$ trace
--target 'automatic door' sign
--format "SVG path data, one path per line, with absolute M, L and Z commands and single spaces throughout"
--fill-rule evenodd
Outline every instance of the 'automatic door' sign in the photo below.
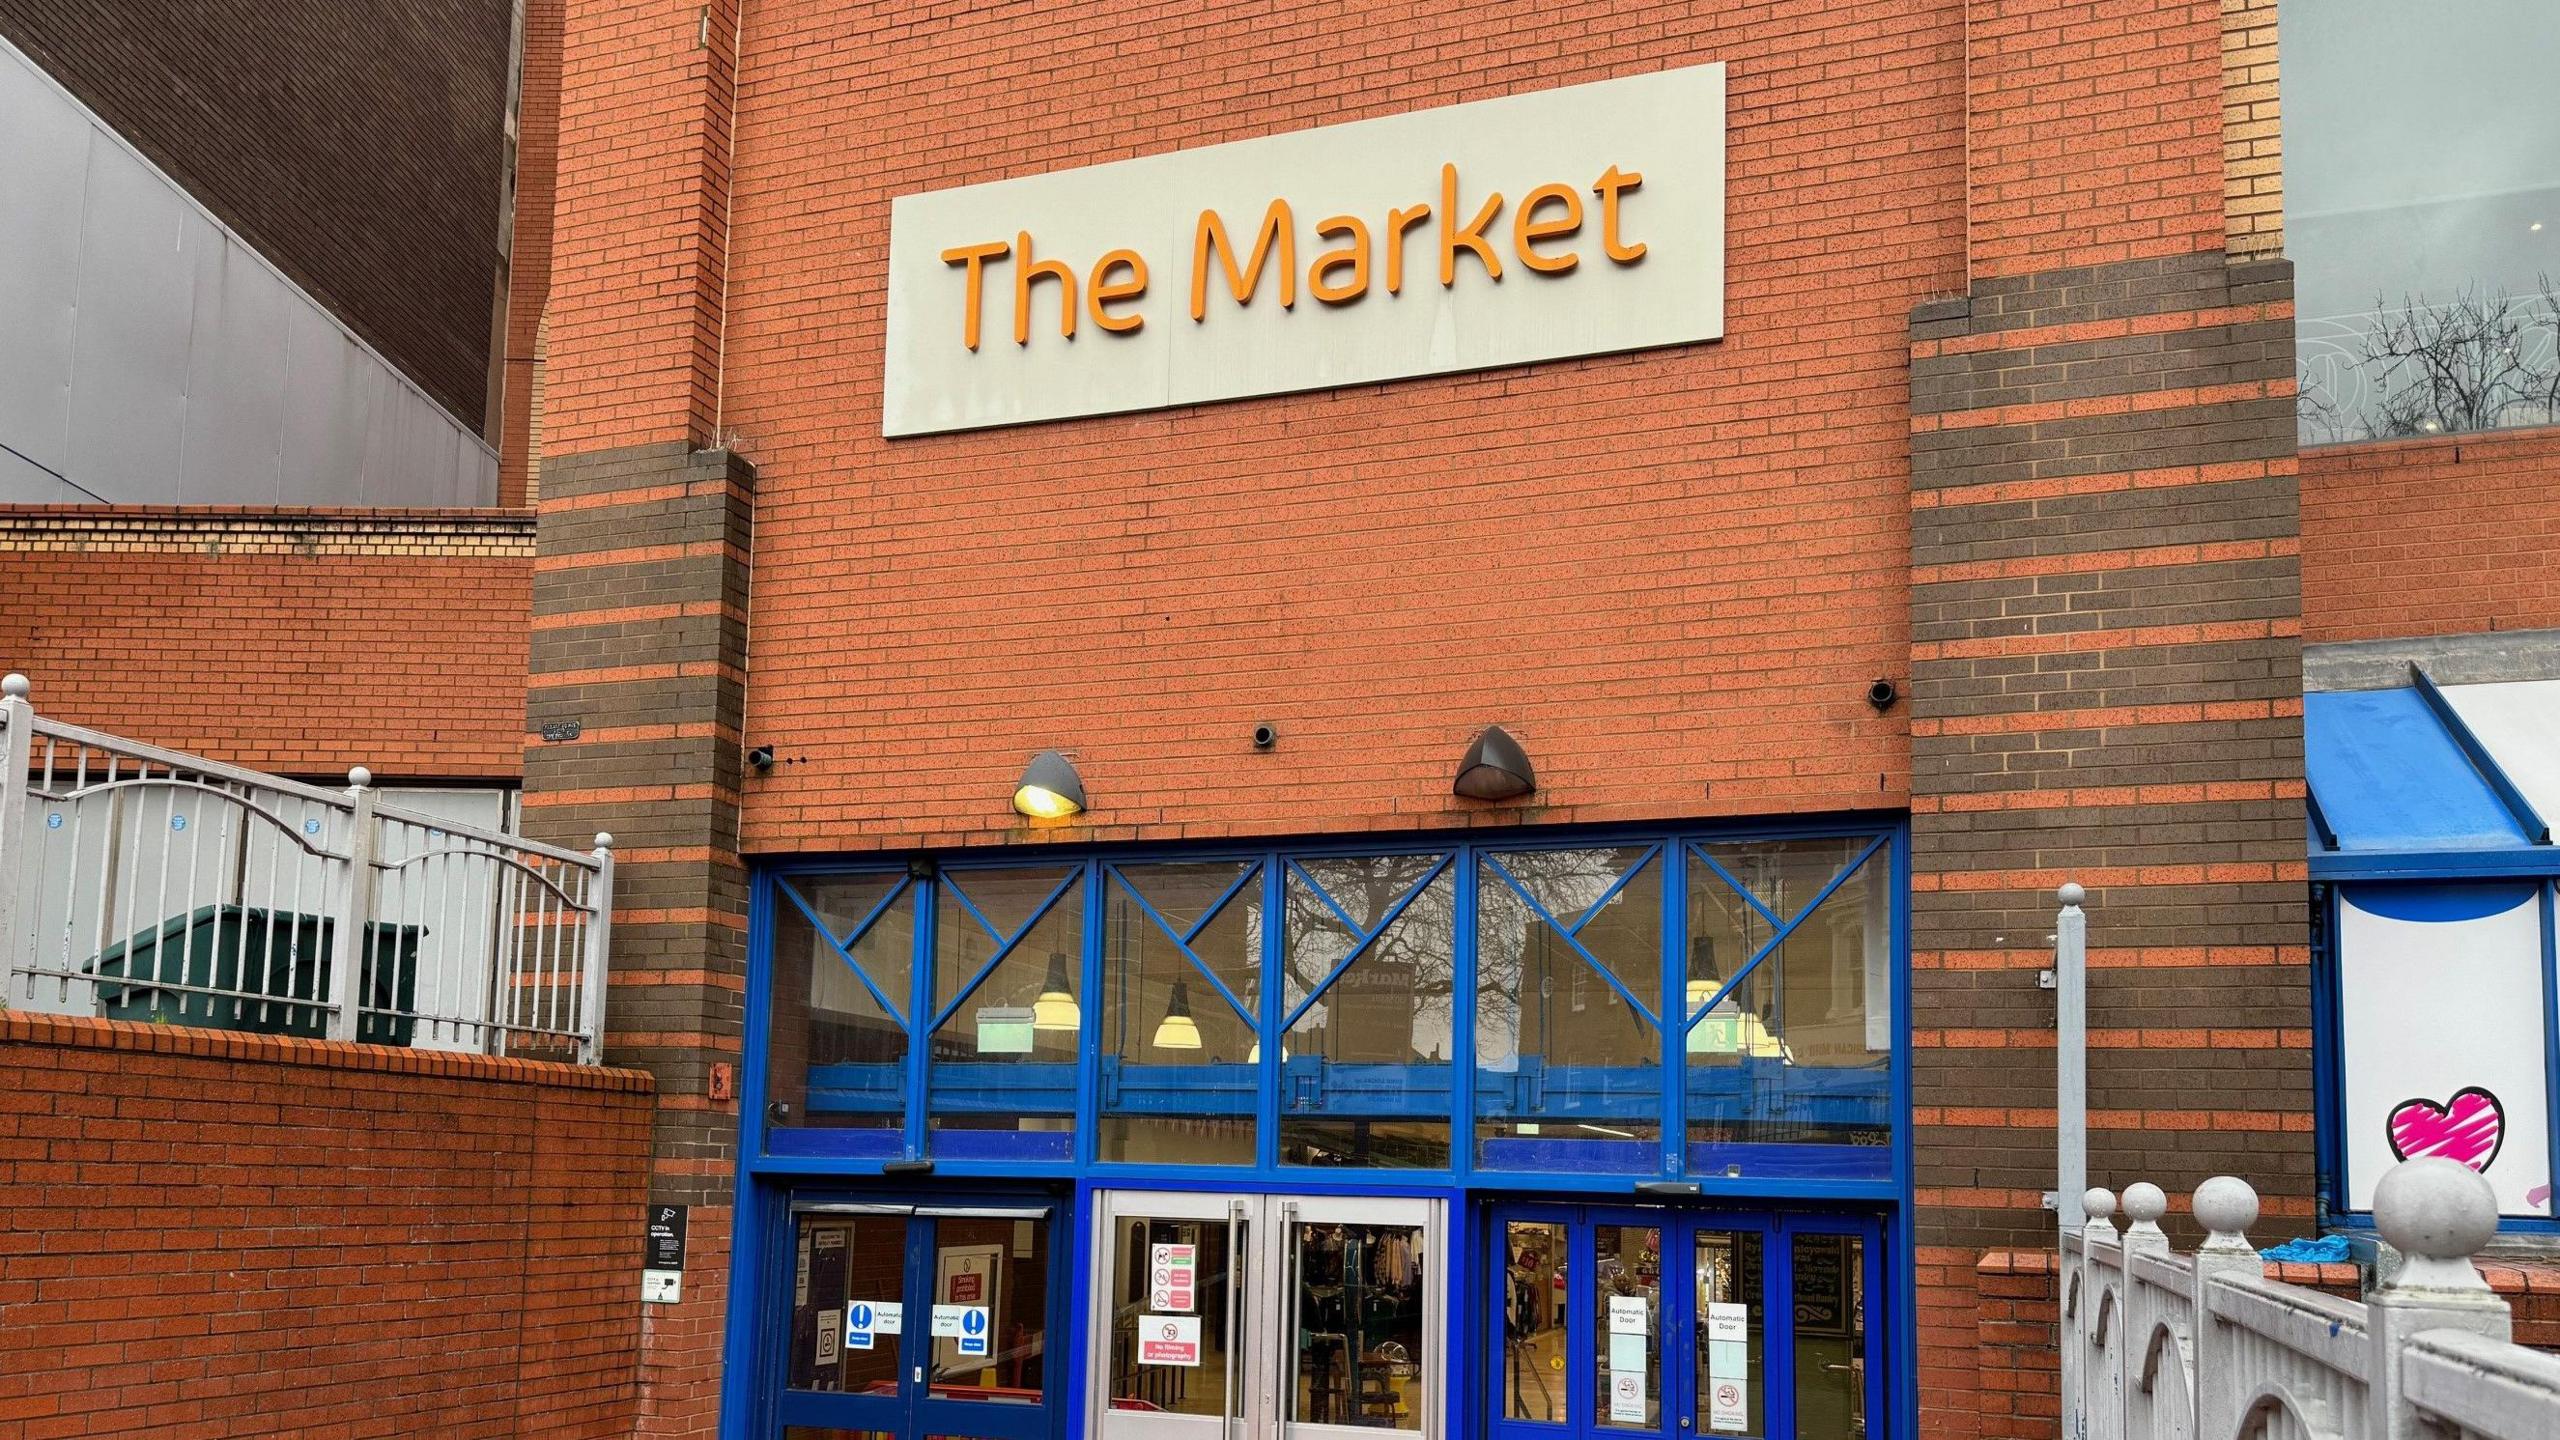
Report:
M 1724 68 L 1708 64 L 900 198 L 893 202 L 883 432 L 892 437 L 1212 401 L 1716 339 L 1722 334 L 1724 219 Z

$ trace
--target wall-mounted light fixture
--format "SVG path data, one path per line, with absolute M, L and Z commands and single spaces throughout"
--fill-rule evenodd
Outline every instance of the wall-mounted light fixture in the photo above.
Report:
M 1199 1050 L 1202 1045 L 1202 1039 L 1188 1001 L 1187 981 L 1178 978 L 1173 985 L 1166 1012 L 1152 1038 L 1154 1048 L 1172 1050 Z
M 1502 800 L 1532 793 L 1536 787 L 1533 766 L 1521 745 L 1500 726 L 1491 726 L 1479 733 L 1466 751 L 1454 779 L 1453 792 L 1460 797 L 1483 800 Z
M 1071 990 L 1066 956 L 1063 951 L 1052 952 L 1042 990 L 1035 1000 L 1033 1011 L 1033 1027 L 1035 1031 L 1058 1032 L 1075 1032 L 1081 1028 L 1080 1008 Z
M 1012 798 L 1013 808 L 1019 813 L 1033 818 L 1054 819 L 1076 815 L 1087 808 L 1087 796 L 1079 775 L 1072 763 L 1058 750 L 1041 751 L 1033 757 L 1025 769 Z

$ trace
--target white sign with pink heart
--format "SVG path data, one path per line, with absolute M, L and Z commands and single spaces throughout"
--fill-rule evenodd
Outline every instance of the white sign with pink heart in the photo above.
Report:
M 2349 1206 L 2368 1212 L 2378 1178 L 2400 1159 L 2450 1157 L 2490 1179 L 2505 1215 L 2552 1215 L 2540 903 L 2531 886 L 2506 884 L 2344 886 L 2339 905 L 2339 1018 Z

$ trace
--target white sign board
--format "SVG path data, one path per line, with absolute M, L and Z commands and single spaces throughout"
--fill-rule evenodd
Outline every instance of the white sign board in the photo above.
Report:
M 2467 1164 L 2487 1177 L 2506 1216 L 2549 1216 L 2552 1212 L 2539 902 L 2531 884 L 2348 885 L 2340 891 L 2338 935 L 2341 1050 L 2349 1207 L 2369 1211 L 2379 1177 L 2401 1159 L 2435 1155 Z
M 868 1350 L 874 1347 L 874 1336 L 895 1336 L 901 1332 L 901 1318 L 896 1304 L 883 1306 L 874 1302 L 855 1300 L 847 1304 L 845 1318 L 845 1347 L 850 1350 Z
M 1747 1427 L 1749 1306 L 1740 1303 L 1712 1302 L 1707 1308 L 1709 1430 L 1716 1431 L 1742 1431 Z
M 1748 1381 L 1741 1379 L 1711 1378 L 1709 1390 L 1709 1429 L 1718 1432 L 1741 1432 L 1748 1426 Z
M 1161 1312 L 1190 1313 L 1196 1306 L 1196 1247 L 1188 1244 L 1159 1243 L 1151 1246 L 1150 1263 L 1150 1309 Z
M 1139 1363 L 1145 1365 L 1196 1367 L 1201 1363 L 1201 1321 L 1199 1317 L 1186 1315 L 1142 1314 L 1138 1321 Z
M 1709 64 L 1463 104 L 899 198 L 891 206 L 883 433 L 892 437 L 1181 405 L 1710 340 L 1723 334 L 1725 67 Z
M 682 1272 L 677 1270 L 645 1269 L 643 1273 L 642 1300 L 646 1303 L 671 1304 L 680 1303 L 682 1290 Z
M 1614 1335 L 1625 1334 L 1643 1335 L 1649 1330 L 1649 1303 L 1642 1296 L 1609 1296 L 1608 1301 L 1609 1332 Z
M 1645 1390 L 1645 1376 L 1643 1372 L 1613 1370 L 1610 1374 L 1609 1399 L 1609 1419 L 1614 1422 L 1643 1422 L 1648 1418 Z

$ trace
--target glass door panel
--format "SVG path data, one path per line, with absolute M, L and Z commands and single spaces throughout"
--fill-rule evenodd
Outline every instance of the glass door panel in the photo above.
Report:
M 1256 1312 L 1254 1279 L 1260 1198 L 1118 1191 L 1104 1196 L 1097 1222 L 1102 1239 L 1097 1248 L 1094 1392 L 1101 1397 L 1102 1417 L 1093 1428 L 1112 1440 L 1232 1440 L 1251 1413 L 1257 1382 L 1250 1337 L 1271 1328 Z
M 1863 1233 L 1797 1233 L 1790 1237 L 1790 1287 L 1794 1332 L 1793 1390 L 1797 1430 L 1803 1436 L 1838 1436 L 1845 1440 L 1863 1440 L 1868 1433 L 1870 1355 L 1867 1316 L 1870 1247 Z
M 1437 1257 L 1432 1254 L 1427 1201 L 1282 1200 L 1283 1300 L 1290 1323 L 1283 1349 L 1282 1412 L 1292 1434 L 1336 1428 L 1422 1433 L 1431 1428 L 1438 1391 L 1432 1360 L 1437 1332 Z
M 1764 1235 L 1755 1230 L 1725 1230 L 1699 1224 L 1692 1229 L 1693 1290 L 1692 1331 L 1694 1337 L 1691 1398 L 1695 1431 L 1712 1435 L 1768 1435 L 1766 1420 L 1765 1364 L 1767 1317 Z
M 786 1384 L 793 1390 L 895 1399 L 899 1389 L 900 1327 L 905 1298 L 905 1266 L 909 1221 L 903 1214 L 811 1213 L 796 1215 L 791 1332 Z
M 932 1363 L 928 1381 L 930 1399 L 1037 1406 L 1045 1392 L 1049 1260 L 1047 1219 L 992 1216 L 942 1216 L 934 1219 L 932 1310 L 928 1318 L 932 1339 Z
M 1500 1222 L 1502 1352 L 1497 1363 L 1499 1415 L 1503 1420 L 1560 1423 L 1567 1419 L 1568 1226 L 1552 1221 L 1513 1219 Z
M 1593 1260 L 1592 1357 L 1596 1364 L 1594 1429 L 1613 1431 L 1660 1431 L 1663 1417 L 1662 1370 L 1664 1289 L 1663 1227 L 1603 1222 L 1592 1227 Z
M 1495 1440 L 1762 1440 L 1862 1440 L 1878 1431 L 1884 1402 L 1868 1300 L 1883 1284 L 1878 1225 L 1860 1217 L 1743 1214 L 1603 1205 L 1524 1204 L 1498 1207 L 1490 1214 L 1494 1275 L 1488 1282 L 1500 1316 L 1487 1366 L 1489 1429 Z
M 1405 1199 L 1238 1196 L 1116 1192 L 1098 1206 L 1098 1270 L 1092 1374 L 1098 1414 L 1089 1431 L 1116 1440 L 1315 1440 L 1386 1431 L 1436 1437 L 1445 1370 L 1438 1341 L 1444 1330 L 1437 1202 Z

